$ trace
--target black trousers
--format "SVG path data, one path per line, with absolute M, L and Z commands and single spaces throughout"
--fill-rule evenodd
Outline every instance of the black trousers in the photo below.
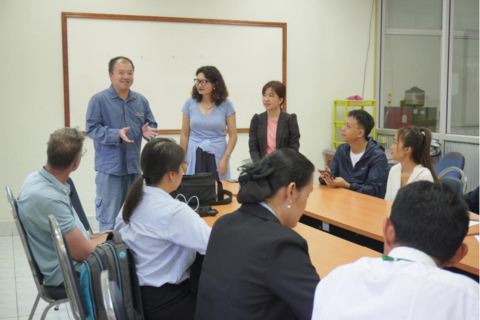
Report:
M 177 320 L 184 320 L 194 319 L 195 315 L 196 299 L 196 295 L 198 291 L 198 285 L 203 263 L 204 256 L 197 253 L 196 258 L 190 268 L 190 278 L 177 285 L 171 284 L 166 284 L 161 287 L 155 287 L 145 286 L 141 287 L 142 300 L 144 316 L 145 320 L 156 319 Z
M 159 320 L 163 319 L 174 320 L 193 320 L 195 316 L 196 296 L 191 290 L 190 282 L 188 279 L 179 284 L 166 284 L 160 287 L 141 286 L 141 290 L 144 316 L 144 320 Z
M 219 177 L 216 164 L 215 157 L 213 154 L 208 153 L 204 151 L 200 148 L 197 148 L 196 152 L 196 156 L 195 173 L 199 173 L 210 172 L 214 174 L 217 181 L 218 179 L 219 181 Z

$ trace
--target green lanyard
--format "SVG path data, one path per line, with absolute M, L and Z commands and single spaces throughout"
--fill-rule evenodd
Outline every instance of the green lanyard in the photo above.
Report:
M 406 259 L 398 258 L 394 258 L 384 254 L 382 254 L 382 259 L 385 261 L 401 261 L 414 262 L 414 261 Z

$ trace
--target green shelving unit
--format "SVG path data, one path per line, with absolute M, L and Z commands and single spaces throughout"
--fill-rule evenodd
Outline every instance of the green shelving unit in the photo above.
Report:
M 342 128 L 349 112 L 354 109 L 361 109 L 366 111 L 370 113 L 374 119 L 376 125 L 377 124 L 376 111 L 376 100 L 334 100 L 334 117 L 333 140 L 333 148 L 336 149 L 340 144 L 344 143 L 341 139 L 341 137 L 337 137 L 337 132 L 338 128 Z M 339 107 L 344 108 L 344 116 L 343 120 L 338 119 Z M 376 134 L 376 129 L 374 125 L 371 135 L 375 140 Z

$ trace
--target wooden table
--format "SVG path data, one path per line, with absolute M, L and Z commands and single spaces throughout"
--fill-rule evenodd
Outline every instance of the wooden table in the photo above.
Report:
M 390 215 L 392 202 L 355 192 L 342 188 L 332 188 L 314 183 L 314 189 L 308 199 L 306 208 L 304 214 L 311 217 L 379 241 L 383 241 L 382 220 Z
M 473 274 L 479 275 L 479 243 L 477 239 L 476 239 L 474 235 L 470 235 L 465 238 L 464 243 L 468 244 L 468 253 L 455 267 L 463 270 Z
M 314 189 L 310 195 L 304 214 L 311 217 L 379 241 L 383 241 L 382 223 L 385 217 L 389 217 L 391 210 L 392 202 L 345 189 L 341 188 L 332 188 L 315 183 Z M 467 236 L 465 242 L 469 247 L 469 251 L 467 255 L 456 267 L 479 276 L 479 242 L 472 236 Z
M 363 247 L 342 239 L 338 238 L 316 229 L 312 228 L 301 223 L 298 223 L 294 230 L 300 234 L 308 243 L 310 258 L 320 277 L 323 278 L 331 271 L 335 268 L 341 265 L 353 262 L 362 257 L 380 257 L 379 253 L 370 249 Z M 220 212 L 214 217 L 205 217 L 204 219 L 209 226 L 213 226 L 216 220 L 223 215 L 228 214 L 234 211 L 240 206 L 234 196 L 232 203 L 228 205 L 214 206 Z

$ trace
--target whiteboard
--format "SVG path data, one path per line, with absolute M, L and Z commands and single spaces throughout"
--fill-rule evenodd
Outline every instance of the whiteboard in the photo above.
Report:
M 181 110 L 186 100 L 190 97 L 196 70 L 201 66 L 210 65 L 216 66 L 222 74 L 229 92 L 229 98 L 236 109 L 237 128 L 248 128 L 253 115 L 264 111 L 261 98 L 263 84 L 271 80 L 285 81 L 286 77 L 286 23 L 271 23 L 167 18 L 163 17 L 142 17 L 148 19 L 159 19 L 168 21 L 146 21 L 137 16 L 119 16 L 88 14 L 63 14 L 64 58 L 65 99 L 65 125 L 85 130 L 85 118 L 89 100 L 95 94 L 109 87 L 108 63 L 111 58 L 121 55 L 132 59 L 135 68 L 134 81 L 131 90 L 138 92 L 146 97 L 162 133 L 178 133 L 182 123 L 182 115 Z

